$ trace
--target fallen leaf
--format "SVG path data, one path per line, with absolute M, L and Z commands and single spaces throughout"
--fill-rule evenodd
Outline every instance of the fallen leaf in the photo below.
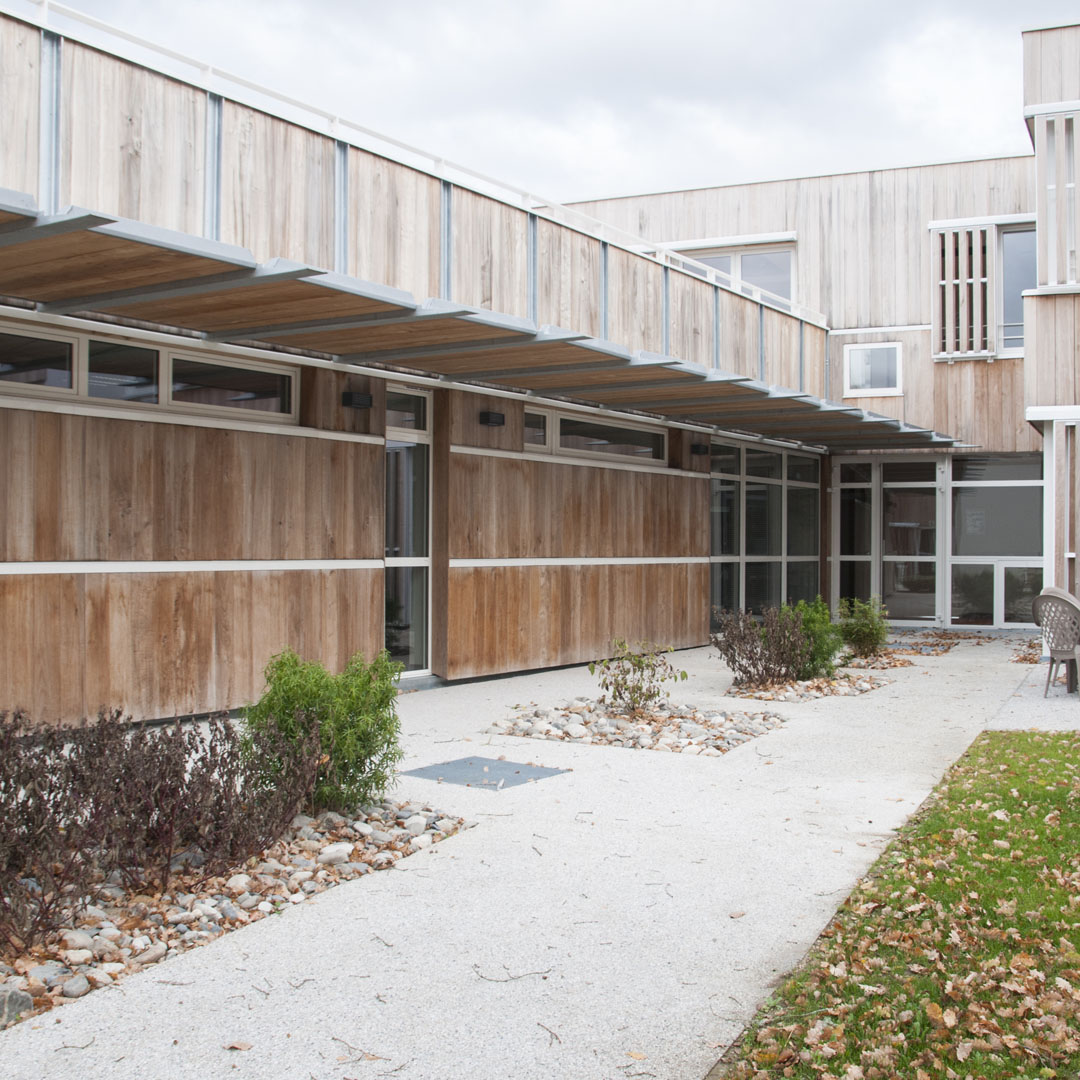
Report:
M 635 1060 L 645 1060 L 647 1056 L 643 1053 L 639 1052 L 627 1052 L 627 1056 Z
M 235 1051 L 246 1051 L 252 1049 L 252 1044 L 241 1041 L 234 1041 L 234 1042 L 224 1045 L 224 1049 Z
M 745 911 L 739 911 L 730 913 L 729 917 L 732 919 L 737 919 L 741 918 L 745 915 Z
M 970 1056 L 974 1045 L 970 1041 L 966 1041 L 959 1044 L 957 1048 L 956 1054 L 958 1061 L 963 1062 Z

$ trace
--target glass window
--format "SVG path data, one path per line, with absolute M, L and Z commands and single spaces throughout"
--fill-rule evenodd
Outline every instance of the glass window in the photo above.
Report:
M 547 416 L 544 414 L 524 412 L 524 442 L 526 446 L 547 446 Z
M 953 554 L 960 556 L 1042 556 L 1043 491 L 1041 487 L 986 487 L 953 489 Z
M 405 428 L 415 430 L 426 430 L 427 424 L 426 412 L 427 408 L 426 396 L 393 391 L 388 391 L 386 397 L 386 427 Z
M 740 474 L 741 451 L 739 447 L 725 445 L 713 444 L 710 451 L 711 459 L 711 471 L 736 474 Z
M 767 608 L 779 607 L 781 603 L 781 562 L 747 562 L 746 567 L 746 608 L 751 614 L 759 615 Z
M 792 481 L 810 483 L 819 483 L 819 461 L 815 458 L 789 454 L 787 460 L 788 479 Z
M 401 663 L 408 672 L 425 668 L 427 664 L 427 587 L 428 569 L 424 567 L 396 567 L 387 567 L 385 574 L 385 645 L 392 659 Z
M 936 520 L 936 494 L 935 490 L 915 489 L 885 489 L 882 498 L 882 554 L 888 556 L 935 556 Z
M 936 478 L 936 467 L 933 461 L 911 461 L 887 462 L 882 465 L 882 479 L 884 483 L 934 483 Z
M 871 566 L 868 561 L 855 562 L 849 561 L 840 562 L 839 589 L 841 599 L 858 599 L 868 603 L 870 597 Z
M 386 447 L 385 555 L 389 558 L 427 557 L 428 551 L 428 447 L 422 444 L 388 441 Z
M 901 390 L 901 349 L 899 343 L 881 344 L 849 345 L 844 347 L 846 394 L 897 392 Z
M 936 566 L 933 562 L 924 561 L 882 562 L 882 601 L 892 620 L 929 620 L 935 618 Z
M 872 475 L 872 466 L 868 463 L 850 463 L 840 465 L 840 480 L 841 484 L 852 483 L 871 483 Z
M 90 340 L 89 345 L 88 391 L 90 396 L 109 399 L 147 403 L 158 403 L 158 354 L 157 350 L 100 341 Z
M 763 450 L 748 448 L 746 452 L 746 474 L 752 476 L 780 479 L 782 478 L 782 459 L 780 454 Z
M 780 485 L 752 483 L 746 483 L 746 554 L 760 556 L 781 555 L 782 504 L 781 500 L 783 489 Z
M 665 442 L 663 433 L 622 427 L 569 418 L 560 418 L 560 447 L 566 449 L 646 458 L 656 460 L 663 460 L 665 455 Z
M 0 380 L 31 386 L 65 388 L 72 388 L 73 354 L 73 345 L 67 342 L 4 333 L 0 333 Z
M 791 251 L 750 252 L 741 254 L 739 275 L 743 281 L 787 299 L 791 299 Z
M 1043 458 L 1040 453 L 1025 454 L 987 455 L 971 455 L 957 456 L 952 459 L 953 479 L 957 482 L 1031 480 L 1041 480 L 1043 476 Z
M 175 357 L 172 363 L 172 398 L 173 402 L 236 408 L 282 414 L 291 412 L 291 375 L 271 371 L 229 366 Z
M 793 605 L 803 600 L 811 604 L 817 596 L 819 591 L 817 562 L 789 562 L 787 569 L 787 602 Z
M 689 255 L 691 257 L 704 264 L 722 272 L 730 276 L 732 273 L 732 255 L 709 255 L 699 256 Z
M 818 555 L 819 530 L 818 507 L 818 490 L 811 488 L 793 488 L 787 488 L 788 509 L 787 526 L 787 554 L 797 556 Z
M 1037 284 L 1036 263 L 1036 232 L 1034 228 L 1004 230 L 1001 235 L 1002 279 L 1001 289 L 1002 321 L 1000 346 L 1005 349 L 1018 349 L 1024 346 L 1023 306 L 1022 292 L 1035 288 Z
M 740 568 L 738 563 L 713 563 L 710 567 L 710 624 L 712 631 L 718 629 L 719 621 L 717 617 L 720 611 L 732 611 L 739 610 L 739 572 Z
M 872 522 L 871 511 L 871 488 L 847 488 L 841 489 L 840 538 L 840 554 L 851 556 L 870 555 Z
M 721 480 L 712 480 L 710 484 L 711 492 L 710 514 L 711 532 L 711 555 L 739 555 L 740 522 L 739 511 L 739 483 L 735 481 Z
M 994 568 L 990 565 L 952 565 L 951 590 L 952 597 L 951 620 L 952 624 L 979 625 L 992 625 L 994 620 Z
M 1030 623 L 1034 621 L 1032 611 L 1032 601 L 1043 589 L 1043 572 L 1041 568 L 1016 567 L 1004 567 L 1004 622 L 1009 623 Z

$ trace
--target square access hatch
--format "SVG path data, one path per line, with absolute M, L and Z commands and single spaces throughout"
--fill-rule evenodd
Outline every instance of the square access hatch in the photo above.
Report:
M 569 770 L 537 766 L 530 763 L 521 763 L 482 757 L 466 757 L 451 761 L 427 766 L 403 772 L 399 775 L 422 777 L 439 782 L 495 790 L 534 782 Z

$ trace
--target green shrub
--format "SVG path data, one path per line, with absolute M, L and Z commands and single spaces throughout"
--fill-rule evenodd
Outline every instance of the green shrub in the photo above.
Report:
M 888 614 L 879 597 L 873 597 L 867 602 L 856 599 L 841 600 L 838 610 L 838 625 L 844 641 L 857 657 L 872 657 L 880 654 L 884 648 L 889 634 Z
M 600 702 L 622 712 L 633 713 L 647 710 L 655 705 L 667 693 L 663 688 L 663 682 L 687 680 L 687 673 L 683 670 L 675 670 L 665 657 L 674 649 L 647 642 L 638 642 L 634 651 L 624 639 L 616 638 L 612 641 L 613 657 L 589 663 L 590 674 L 600 673 L 599 681 L 602 691 Z
M 348 809 L 380 798 L 393 781 L 396 764 L 404 757 L 399 745 L 399 723 L 396 711 L 397 685 L 403 668 L 382 651 L 368 664 L 360 653 L 353 656 L 340 676 L 329 673 L 320 662 L 305 662 L 288 649 L 271 659 L 265 670 L 266 689 L 259 702 L 245 710 L 245 722 L 250 733 L 258 733 L 272 726 L 292 740 L 303 738 L 307 725 L 317 723 L 323 749 L 323 762 L 319 770 L 313 798 L 316 808 Z
M 807 640 L 808 654 L 798 672 L 798 678 L 802 680 L 831 676 L 835 671 L 834 658 L 843 643 L 840 628 L 833 624 L 828 606 L 819 594 L 811 604 L 801 599 L 792 610 L 786 606 L 781 611 L 793 611 L 801 616 L 801 628 Z

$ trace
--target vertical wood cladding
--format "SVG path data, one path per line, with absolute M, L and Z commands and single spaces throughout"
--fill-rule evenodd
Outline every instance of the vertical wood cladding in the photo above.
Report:
M 336 371 L 324 368 L 304 367 L 300 369 L 300 424 L 305 427 L 362 434 L 382 435 L 385 431 L 385 381 L 344 371 Z M 373 402 L 369 408 L 353 408 L 342 405 L 342 395 L 345 391 L 370 394 Z
M 74 204 L 197 235 L 203 231 L 206 92 L 67 40 L 63 44 L 63 83 L 60 205 Z
M 263 688 L 262 670 L 271 656 L 288 647 L 339 672 L 354 651 L 371 656 L 382 647 L 383 576 L 380 570 L 354 570 L 240 571 L 188 573 L 70 574 L 0 576 L 0 625 L 26 629 L 0 638 L 0 709 L 26 708 L 34 721 L 48 723 L 95 714 L 100 707 L 118 707 L 141 719 L 236 707 L 256 699 Z
M 450 559 L 634 557 L 693 557 L 709 555 L 708 512 L 708 483 L 685 475 L 598 468 L 524 459 L 452 454 L 449 473 L 449 555 Z
M 463 391 L 450 391 L 450 441 L 453 445 L 521 452 L 523 448 L 524 401 L 490 395 L 467 393 Z M 504 423 L 496 426 L 482 424 L 479 419 L 482 412 L 501 413 Z
M 679 647 L 705 644 L 708 632 L 708 564 L 683 564 L 559 566 L 516 566 L 449 569 L 449 619 L 447 677 L 458 678 L 581 662 L 608 654 L 613 636 L 654 641 Z
M 334 440 L 6 409 L 0 411 L 0 453 L 8 466 L 0 472 L 0 561 L 381 558 L 383 551 L 383 451 L 380 445 Z
M 38 188 L 40 83 L 39 75 L 41 44 L 41 31 L 14 20 L 0 19 L 0 69 L 2 73 L 3 107 L 0 111 L 0 186 L 36 195 Z

